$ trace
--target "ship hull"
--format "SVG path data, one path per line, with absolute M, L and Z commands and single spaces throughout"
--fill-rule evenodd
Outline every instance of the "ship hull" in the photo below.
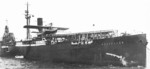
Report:
M 105 66 L 106 65 L 124 66 L 138 66 L 138 65 L 142 66 L 146 66 L 146 43 L 147 45 L 146 35 L 144 34 L 138 34 L 140 35 L 125 36 L 110 38 L 101 39 L 97 39 L 93 40 L 92 44 L 84 44 L 72 45 L 70 41 L 59 43 L 53 45 L 35 46 L 17 46 L 20 55 L 24 55 L 24 56 L 26 59 L 35 60 L 47 61 L 56 62 L 73 63 L 86 64 L 92 64 Z

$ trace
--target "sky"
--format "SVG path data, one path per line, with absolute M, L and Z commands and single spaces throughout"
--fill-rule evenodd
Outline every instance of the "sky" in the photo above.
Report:
M 37 18 L 42 17 L 44 22 L 44 25 L 48 24 L 52 22 L 54 27 L 55 26 L 60 27 L 66 27 L 70 29 L 66 32 L 80 32 L 84 31 L 101 30 L 117 30 L 121 32 L 126 32 L 124 31 L 131 33 L 138 32 L 142 32 L 147 34 L 147 38 L 149 42 L 150 38 L 150 30 L 149 32 L 150 27 L 149 22 L 150 24 L 150 0 L 0 0 L 0 34 L 1 32 L 0 37 L 2 37 L 4 32 L 4 29 L 5 25 L 9 25 L 9 31 L 13 33 L 14 33 L 16 39 L 20 40 L 21 39 L 25 39 L 26 37 L 26 29 L 22 27 L 27 24 L 26 23 L 25 16 L 26 4 L 28 1 L 29 5 L 29 13 L 35 16 L 31 18 L 31 23 L 29 24 L 36 25 L 37 23 Z M 94 24 L 95 26 L 92 25 Z
M 55 26 L 61 27 L 65 27 L 69 28 L 68 32 L 78 32 L 96 30 L 114 30 L 130 32 L 141 32 L 148 33 L 149 24 L 150 20 L 150 4 L 149 6 L 150 1 L 146 0 L 77 0 L 73 1 L 69 0 L 12 0 L 14 1 L 8 0 L 0 0 L 0 9 L 1 7 L 0 16 L 0 32 L 0 36 L 2 36 L 4 32 L 4 28 L 6 24 L 7 25 L 9 26 L 10 32 L 13 32 L 17 40 L 18 39 L 25 39 L 26 37 L 26 29 L 22 27 L 27 24 L 26 23 L 25 16 L 26 4 L 28 1 L 29 5 L 29 13 L 35 16 L 31 18 L 31 23 L 29 24 L 36 25 L 37 23 L 37 18 L 42 17 L 44 22 L 44 25 L 48 24 L 52 22 L 54 27 Z M 7 22 L 5 21 L 8 20 Z M 95 26 L 92 25 L 94 24 Z

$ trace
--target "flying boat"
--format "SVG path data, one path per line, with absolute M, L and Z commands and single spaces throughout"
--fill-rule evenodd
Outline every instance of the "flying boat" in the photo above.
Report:
M 43 23 L 42 18 L 38 18 L 37 21 L 38 19 L 37 25 L 25 25 L 24 28 L 34 29 L 38 29 L 38 32 L 33 31 L 32 33 L 45 34 L 53 34 L 57 33 L 58 30 L 66 30 L 70 28 L 59 27 L 55 27 L 51 26 L 54 24 L 50 23 L 49 25 L 43 26 Z

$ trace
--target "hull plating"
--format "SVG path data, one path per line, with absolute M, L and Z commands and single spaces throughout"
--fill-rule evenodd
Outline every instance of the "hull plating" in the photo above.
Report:
M 138 35 L 126 36 L 110 38 L 103 39 L 99 39 L 93 40 L 94 41 L 90 44 L 84 44 L 72 45 L 70 41 L 62 42 L 53 45 L 35 46 L 31 46 L 17 47 L 19 50 L 19 54 L 24 56 L 26 59 L 37 60 L 47 61 L 48 60 L 54 62 L 59 62 L 76 63 L 92 64 L 101 65 L 112 65 L 121 66 L 119 65 L 128 66 L 136 66 L 140 65 L 141 66 L 145 66 L 146 64 L 146 43 L 147 45 L 146 35 L 144 34 L 140 34 Z

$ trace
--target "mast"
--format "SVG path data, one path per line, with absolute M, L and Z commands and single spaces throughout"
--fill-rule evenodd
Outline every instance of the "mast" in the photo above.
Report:
M 8 35 L 9 35 L 9 31 L 8 24 L 8 20 L 6 18 L 6 24 L 4 33 L 3 38 Z
M 27 4 L 27 10 L 25 10 L 26 15 L 25 13 L 25 15 L 27 26 L 30 25 L 30 20 L 31 16 L 29 14 L 28 5 L 28 1 Z M 28 27 L 27 29 L 27 39 L 29 39 L 30 33 L 30 31 Z

